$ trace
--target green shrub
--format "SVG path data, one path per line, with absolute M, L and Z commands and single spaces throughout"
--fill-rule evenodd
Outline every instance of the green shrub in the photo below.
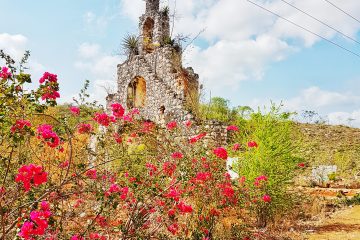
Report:
M 294 139 L 294 123 L 289 120 L 290 115 L 286 113 L 281 113 L 280 108 L 273 106 L 268 113 L 264 114 L 260 112 L 253 113 L 248 121 L 247 120 L 240 131 L 234 138 L 239 143 L 246 146 L 244 151 L 233 153 L 239 159 L 234 168 L 241 178 L 245 189 L 248 193 L 248 202 L 245 204 L 251 204 L 253 212 L 257 219 L 258 227 L 265 227 L 269 219 L 271 219 L 275 216 L 282 213 L 285 209 L 291 206 L 292 200 L 291 195 L 288 188 L 292 182 L 301 159 L 297 156 L 298 144 Z M 262 198 L 266 195 L 271 197 L 271 205 Z M 256 181 L 261 176 L 265 176 L 267 180 Z M 257 146 L 251 146 L 250 142 L 255 142 Z

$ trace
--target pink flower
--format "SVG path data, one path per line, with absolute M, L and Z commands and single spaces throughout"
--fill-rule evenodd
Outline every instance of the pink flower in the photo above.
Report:
M 86 172 L 86 176 L 87 176 L 92 179 L 97 179 L 97 170 L 95 169 L 91 169 Z
M 179 152 L 176 152 L 172 153 L 171 157 L 174 159 L 181 159 L 185 156 L 181 153 Z
M 19 132 L 23 132 L 21 131 L 25 128 L 30 128 L 31 126 L 31 125 L 30 121 L 26 120 L 17 120 L 14 125 L 10 129 L 12 133 Z
M 109 116 L 105 113 L 95 113 L 95 115 L 93 119 L 98 123 L 101 125 L 106 127 L 110 125 L 111 122 L 115 122 L 115 119 L 112 115 L 111 117 Z
M 71 106 L 69 108 L 70 112 L 74 115 L 79 115 L 80 113 L 80 108 L 79 107 Z
M 163 169 L 164 173 L 168 175 L 168 176 L 172 176 L 174 173 L 176 169 L 176 164 L 169 162 L 165 162 L 163 165 Z
M 92 124 L 88 124 L 83 123 L 79 124 L 78 128 L 78 132 L 81 134 L 90 133 L 93 129 L 91 125 Z
M 30 212 L 30 217 L 31 223 L 30 221 L 26 221 L 23 225 L 20 230 L 19 236 L 23 237 L 25 239 L 35 239 L 32 237 L 39 236 L 43 236 L 48 227 L 48 221 L 51 215 L 50 208 L 49 204 L 47 202 L 43 201 L 41 204 L 41 209 L 38 211 L 34 211 Z
M 32 185 L 34 186 L 38 186 L 42 184 L 47 182 L 47 178 L 48 174 L 44 172 L 42 167 L 31 164 L 29 165 L 25 165 L 18 169 L 18 173 L 16 176 L 15 181 L 18 182 L 22 182 L 25 190 L 27 192 L 29 191 Z
M 11 71 L 10 73 L 8 68 L 4 66 L 4 67 L 1 68 L 0 74 L 0 78 L 2 78 L 6 80 L 7 79 L 10 77 L 11 77 Z
M 170 209 L 168 212 L 168 216 L 171 217 L 175 216 L 176 210 L 174 209 Z
M 192 126 L 193 122 L 189 120 L 188 120 L 184 122 L 184 125 L 188 128 L 190 128 Z
M 235 132 L 239 131 L 239 128 L 238 127 L 234 125 L 231 125 L 227 127 L 227 130 L 230 131 L 235 131 Z
M 106 240 L 108 239 L 104 236 L 99 235 L 101 234 L 95 233 L 90 233 L 89 235 L 89 239 L 92 240 Z
M 123 117 L 125 112 L 125 110 L 121 104 L 117 103 L 113 103 L 111 106 L 112 111 L 114 116 L 119 119 Z
M 68 160 L 59 164 L 59 167 L 65 169 L 63 168 L 67 168 L 69 165 L 69 161 Z
M 218 157 L 218 158 L 226 160 L 228 158 L 228 154 L 225 148 L 221 147 L 217 148 L 212 152 Z
M 48 88 L 45 88 L 43 93 L 42 94 L 41 98 L 42 100 L 46 100 L 50 99 L 51 100 L 57 100 L 55 99 L 60 98 L 60 96 L 59 92 L 55 90 L 50 87 L 46 87 Z
M 116 142 L 116 143 L 121 144 L 123 140 L 122 140 L 121 136 L 117 133 L 116 133 L 113 135 Z
M 187 205 L 183 202 L 181 202 L 176 205 L 176 206 L 181 213 L 191 213 L 193 210 L 191 205 Z
M 249 141 L 247 145 L 248 145 L 249 148 L 257 148 L 258 146 L 258 144 L 254 141 Z
M 264 175 L 257 177 L 255 180 L 254 185 L 256 186 L 260 186 L 260 184 L 262 181 L 265 182 L 269 179 L 265 176 Z
M 60 145 L 60 139 L 57 134 L 53 131 L 53 127 L 50 125 L 44 124 L 37 127 L 38 138 L 42 138 L 44 142 L 46 142 L 49 147 L 54 148 L 55 148 Z
M 170 122 L 166 125 L 167 129 L 171 131 L 172 130 L 176 128 L 177 127 L 177 123 L 175 121 L 171 121 L 173 122 Z
M 146 167 L 149 171 L 149 175 L 152 176 L 157 172 L 157 167 L 154 165 L 150 163 L 146 163 Z
M 201 172 L 197 173 L 197 174 L 195 178 L 197 181 L 201 181 L 202 182 L 206 181 L 210 179 L 212 175 L 210 172 Z
M 170 191 L 165 195 L 165 197 L 170 198 L 176 201 L 179 201 L 181 193 L 177 188 L 172 187 L 168 190 Z
M 129 114 L 128 115 L 124 115 L 123 118 L 124 121 L 127 122 L 132 122 L 133 120 L 132 116 Z
M 41 84 L 47 81 L 50 82 L 57 82 L 57 76 L 56 74 L 52 74 L 48 72 L 45 72 L 42 77 L 41 77 L 39 81 L 40 83 Z
M 142 128 L 140 131 L 140 132 L 147 133 L 151 132 L 156 127 L 154 123 L 150 121 L 145 121 L 144 123 L 143 121 Z
M 240 149 L 241 145 L 237 143 L 235 144 L 234 145 L 232 149 L 234 150 L 232 151 L 238 151 Z
M 189 141 L 191 145 L 192 144 L 195 143 L 206 136 L 208 134 L 205 132 L 200 134 L 199 134 L 193 137 L 191 137 Z
M 266 203 L 272 202 L 271 201 L 271 197 L 268 195 L 264 195 L 262 198 L 262 200 Z
M 84 240 L 84 238 L 78 235 L 75 235 L 71 237 L 70 240 Z
M 140 111 L 136 108 L 135 108 L 131 110 L 130 114 L 133 115 L 139 115 L 140 113 Z
M 170 232 L 174 235 L 176 235 L 179 229 L 179 227 L 177 223 L 175 223 L 167 227 L 168 231 Z

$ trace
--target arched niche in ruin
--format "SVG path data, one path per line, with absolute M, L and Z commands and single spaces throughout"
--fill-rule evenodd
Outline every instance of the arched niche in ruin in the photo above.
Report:
M 153 41 L 154 27 L 155 23 L 153 19 L 149 17 L 145 20 L 143 27 L 143 41 L 144 49 L 147 50 L 152 50 L 150 49 L 151 44 Z
M 129 83 L 127 91 L 127 105 L 128 109 L 137 108 L 142 108 L 145 106 L 146 102 L 146 82 L 144 78 L 140 76 L 137 76 Z

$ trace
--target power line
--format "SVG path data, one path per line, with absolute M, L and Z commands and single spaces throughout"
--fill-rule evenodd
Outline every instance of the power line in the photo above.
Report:
M 332 5 L 333 6 L 347 15 L 359 23 L 360 23 L 360 20 L 356 18 L 347 12 L 336 5 L 328 0 L 323 0 L 325 1 Z
M 354 55 L 359 58 L 360 58 L 360 54 L 354 52 L 340 45 L 335 42 L 324 37 L 294 22 L 264 7 L 250 0 L 245 0 L 252 4 L 270 13 L 271 13 L 279 18 L 280 18 L 304 30 L 334 45 Z
M 315 17 L 301 9 L 300 9 L 292 4 L 284 0 L 279 0 L 281 1 L 296 9 L 304 14 L 317 21 L 324 25 L 340 34 L 345 37 L 351 40 L 360 45 L 360 42 L 350 36 L 349 36 L 333 27 L 319 19 Z

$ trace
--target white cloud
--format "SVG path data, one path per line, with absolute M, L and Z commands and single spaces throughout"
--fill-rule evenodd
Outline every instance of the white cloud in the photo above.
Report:
M 360 95 L 358 96 L 354 95 L 350 93 L 343 93 L 332 91 L 326 91 L 319 88 L 320 87 L 313 86 L 302 91 L 298 96 L 291 99 L 285 102 L 287 107 L 291 109 L 311 109 L 311 110 L 315 109 L 319 109 L 327 107 L 341 107 L 345 108 L 347 104 L 348 105 L 355 105 L 359 104 L 360 100 Z
M 92 32 L 95 34 L 101 34 L 105 32 L 109 24 L 109 22 L 114 16 L 103 14 L 105 15 L 99 15 L 99 16 L 94 13 L 90 11 L 87 11 L 83 16 L 83 20 L 85 25 L 85 29 L 88 31 Z
M 339 125 L 347 125 L 360 128 L 360 109 L 350 112 L 335 112 L 328 114 L 328 119 L 330 124 Z
M 184 0 L 176 2 L 176 21 L 174 35 L 180 33 L 196 35 L 202 29 L 207 29 L 200 37 L 208 42 L 208 46 L 201 48 L 196 46 L 185 54 L 186 61 L 198 72 L 206 85 L 214 92 L 225 92 L 230 84 L 235 90 L 243 80 L 257 80 L 262 78 L 268 66 L 274 62 L 284 60 L 289 54 L 299 51 L 303 48 L 312 46 L 321 39 L 255 6 L 244 0 L 223 0 L 219 1 L 213 0 Z M 322 20 L 332 26 L 351 36 L 355 36 L 360 28 L 359 24 L 324 1 L 302 0 L 289 0 L 292 4 Z M 266 1 L 262 0 L 253 0 L 257 3 L 321 35 L 330 39 L 339 35 L 334 31 L 319 23 L 279 0 Z M 144 10 L 144 0 L 121 0 L 123 14 L 136 22 Z M 338 0 L 337 3 L 354 15 L 360 15 L 360 4 L 358 0 L 349 0 L 345 2 Z M 171 12 L 175 9 L 173 0 L 169 0 Z M 224 84 L 218 85 L 219 80 Z
M 81 44 L 78 49 L 78 54 L 79 52 L 80 57 L 85 58 L 93 58 L 99 55 L 101 46 L 97 44 L 91 44 L 86 42 L 82 44 Z
M 93 84 L 92 94 L 91 95 L 93 100 L 98 100 L 103 103 L 104 103 L 107 91 L 114 92 L 116 91 L 117 65 L 124 60 L 122 57 L 115 55 L 110 55 L 106 54 L 101 51 L 101 46 L 97 44 L 88 43 L 84 43 L 79 46 L 78 50 L 79 58 L 74 64 L 75 68 L 87 72 L 88 77 Z
M 24 55 L 25 51 L 29 49 L 27 45 L 29 41 L 27 37 L 21 34 L 18 34 L 12 35 L 8 33 L 0 33 L 0 49 L 4 50 L 5 53 L 9 55 L 17 62 L 21 60 Z M 45 71 L 46 67 L 42 64 L 40 63 L 34 58 L 30 56 L 29 63 L 28 61 L 27 67 L 29 68 L 29 72 L 32 76 L 33 79 L 39 79 L 41 75 Z M 36 81 L 32 81 L 35 82 L 29 87 L 34 89 L 35 85 Z
M 0 33 L 0 49 L 3 49 L 5 53 L 6 53 L 13 57 L 17 61 L 21 59 L 24 54 L 26 50 L 26 45 L 28 41 L 28 39 L 24 36 L 20 34 L 13 35 L 6 33 Z

